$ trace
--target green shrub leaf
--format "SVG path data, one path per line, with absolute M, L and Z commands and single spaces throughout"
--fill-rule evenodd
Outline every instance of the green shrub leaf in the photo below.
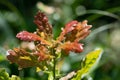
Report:
M 18 76 L 12 75 L 10 78 L 9 75 L 5 70 L 4 68 L 0 68 L 0 80 L 21 80 Z
M 76 76 L 71 80 L 80 80 L 84 77 L 91 73 L 97 66 L 102 54 L 102 49 L 98 49 L 96 50 L 91 52 L 87 54 L 85 58 L 84 58 L 82 63 L 82 67 L 79 71 L 78 69 Z
M 15 75 L 11 75 L 13 76 L 9 79 L 12 80 L 22 80 L 17 76 Z
M 4 70 L 6 69 L 0 68 L 0 80 L 9 80 L 9 74 Z

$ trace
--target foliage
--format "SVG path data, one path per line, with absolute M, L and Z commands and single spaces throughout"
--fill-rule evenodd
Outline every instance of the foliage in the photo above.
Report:
M 0 69 L 0 79 L 3 80 L 9 80 L 9 74 L 7 72 L 6 73 L 4 69 Z
M 61 71 L 66 74 L 70 72 L 79 68 L 81 59 L 85 56 L 85 54 L 91 51 L 95 48 L 97 47 L 101 47 L 104 49 L 104 53 L 100 62 L 98 65 L 99 67 L 95 69 L 95 70 L 92 74 L 92 78 L 95 80 L 116 80 L 120 79 L 119 75 L 120 73 L 120 60 L 119 55 L 120 51 L 119 46 L 120 48 L 120 37 L 119 39 L 120 30 L 119 25 L 120 27 L 120 23 L 119 21 L 120 17 L 119 11 L 120 13 L 120 1 L 114 0 L 93 0 L 95 1 L 89 0 L 68 0 L 70 1 L 64 0 L 30 0 L 32 1 L 24 0 L 0 0 L 0 33 L 1 31 L 0 38 L 0 67 L 8 68 L 7 69 L 10 75 L 14 74 L 16 75 L 20 75 L 20 77 L 24 77 L 25 80 L 35 79 L 36 80 L 40 78 L 42 79 L 40 80 L 46 80 L 47 75 L 40 72 L 36 73 L 34 69 L 36 68 L 31 68 L 23 69 L 22 72 L 18 70 L 16 65 L 14 64 L 9 64 L 7 60 L 5 58 L 6 54 L 6 50 L 11 49 L 15 47 L 18 47 L 18 45 L 23 48 L 33 49 L 34 47 L 32 41 L 31 43 L 27 42 L 21 42 L 15 38 L 15 36 L 18 32 L 22 30 L 26 30 L 32 32 L 34 32 L 36 28 L 34 24 L 33 23 L 33 15 L 37 12 L 35 11 L 41 10 L 47 14 L 49 18 L 49 22 L 53 24 L 54 28 L 53 29 L 54 39 L 59 36 L 59 35 L 61 31 L 61 27 L 66 23 L 74 19 L 79 21 L 83 21 L 84 19 L 88 20 L 89 24 L 93 24 L 92 31 L 92 32 L 85 40 L 81 41 L 84 45 L 84 51 L 80 54 L 76 54 L 70 53 L 69 56 L 65 56 L 58 64 L 57 66 L 61 67 Z
M 20 78 L 14 75 L 13 74 L 10 78 L 9 75 L 5 70 L 6 69 L 0 68 L 0 80 L 20 80 Z
M 89 76 L 92 71 L 93 73 L 93 71 L 96 67 L 97 66 L 102 54 L 102 50 L 101 49 L 97 49 L 99 50 L 96 50 L 87 54 L 85 58 L 82 60 L 85 60 L 81 63 L 82 65 L 81 69 L 77 71 L 76 76 L 76 77 L 71 80 L 79 80 L 80 78 L 80 80 L 86 76 Z

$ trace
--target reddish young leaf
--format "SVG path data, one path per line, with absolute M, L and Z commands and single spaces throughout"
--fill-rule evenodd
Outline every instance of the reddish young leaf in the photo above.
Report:
M 29 67 L 36 66 L 37 62 L 37 57 L 34 57 L 36 56 L 32 54 L 25 51 L 26 50 L 16 48 L 13 50 L 8 50 L 7 58 L 10 62 L 18 64 L 20 68 L 25 68 Z
M 47 48 L 45 46 L 39 45 L 41 46 L 37 46 L 38 50 L 35 54 L 38 56 L 38 61 L 42 61 L 50 59 L 50 55 Z
M 74 52 L 79 53 L 83 51 L 83 44 L 74 42 L 70 43 L 71 42 L 67 42 L 65 43 L 59 47 L 59 48 L 64 50 L 66 53 L 67 55 L 70 51 Z
M 43 62 L 43 63 L 41 62 L 47 60 L 47 61 L 51 59 L 52 57 L 49 55 L 42 53 L 37 52 L 37 54 L 33 52 L 34 53 L 30 53 L 23 49 L 15 48 L 13 49 L 15 50 L 8 50 L 7 53 L 7 58 L 10 62 L 15 63 L 19 65 L 19 68 L 36 67 L 38 67 L 44 70 L 44 68 L 43 64 L 47 64 L 47 62 Z
M 73 20 L 75 21 L 71 21 L 66 24 L 65 27 L 61 33 L 57 40 L 60 41 L 62 41 L 64 39 L 64 35 L 71 31 L 75 29 L 74 26 L 76 26 L 78 22 L 79 21 Z
M 58 42 L 64 40 L 65 41 L 69 41 L 73 42 L 75 42 L 73 41 L 78 42 L 86 37 L 91 31 L 89 30 L 91 27 L 91 25 L 87 25 L 87 20 L 86 20 L 82 22 L 72 21 L 66 24 L 65 28 L 63 30 L 57 40 Z
M 87 25 L 87 20 L 83 21 L 82 23 L 78 23 L 76 27 L 77 32 L 78 31 L 75 36 L 76 38 L 74 41 L 78 42 L 88 36 L 91 31 L 92 30 L 88 30 L 92 27 L 91 25 Z
M 8 50 L 7 53 L 7 59 L 11 61 L 12 63 L 16 62 L 17 56 L 17 54 L 12 50 Z M 10 57 L 10 55 L 11 55 L 11 56 Z
M 48 34 L 52 35 L 52 26 L 48 23 L 48 19 L 46 15 L 43 13 L 39 11 L 35 17 L 34 23 L 38 26 L 39 31 L 42 31 L 48 33 Z
M 18 38 L 25 41 L 41 41 L 42 44 L 49 44 L 47 45 L 51 44 L 37 35 L 32 33 L 30 33 L 26 31 L 23 31 L 19 33 L 15 36 Z
M 66 24 L 65 27 L 64 32 L 65 30 L 65 34 L 73 30 L 77 24 L 79 22 L 75 20 L 73 21 L 71 21 Z
M 38 61 L 44 61 L 50 59 L 50 55 L 48 55 L 44 53 L 41 51 L 39 52 L 36 53 L 36 54 L 38 57 Z

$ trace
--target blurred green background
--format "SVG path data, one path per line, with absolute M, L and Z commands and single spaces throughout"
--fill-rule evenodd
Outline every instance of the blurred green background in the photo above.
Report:
M 85 54 L 95 49 L 96 48 L 100 47 L 104 49 L 104 52 L 97 69 L 92 73 L 93 80 L 120 80 L 120 29 L 120 0 L 0 0 L 0 68 L 5 68 L 10 75 L 14 74 L 19 76 L 24 80 L 46 80 L 47 75 L 42 73 L 43 72 L 36 73 L 35 68 L 30 68 L 24 69 L 19 71 L 17 65 L 15 64 L 11 64 L 7 61 L 6 56 L 6 51 L 13 48 L 18 46 L 21 45 L 21 41 L 20 41 L 15 37 L 17 33 L 23 30 L 28 30 L 26 31 L 34 32 L 36 29 L 36 25 L 33 23 L 34 17 L 38 10 L 40 10 L 46 13 L 46 14 L 49 18 L 50 23 L 52 24 L 54 29 L 53 28 L 55 38 L 58 36 L 61 31 L 61 27 L 63 27 L 68 21 L 75 20 L 75 19 L 79 21 L 88 20 L 88 24 L 89 24 L 93 25 L 91 34 L 84 40 L 82 41 L 85 45 L 84 52 L 80 54 L 72 54 L 68 57 L 65 58 L 65 61 L 61 70 L 61 71 L 66 73 L 78 68 L 80 64 L 80 61 Z

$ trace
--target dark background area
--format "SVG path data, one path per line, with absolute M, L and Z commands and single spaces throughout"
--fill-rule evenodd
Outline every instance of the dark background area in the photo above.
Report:
M 10 75 L 13 74 L 21 76 L 24 80 L 36 80 L 40 79 L 41 80 L 45 80 L 46 76 L 48 76 L 40 72 L 36 74 L 35 68 L 31 68 L 25 69 L 19 71 L 17 65 L 15 64 L 11 64 L 7 61 L 6 56 L 6 52 L 8 49 L 12 49 L 21 45 L 21 41 L 20 41 L 15 37 L 17 33 L 23 30 L 27 30 L 28 31 L 33 32 L 36 30 L 36 26 L 33 22 L 34 18 L 34 15 L 40 10 L 44 12 L 49 18 L 50 23 L 53 25 L 54 37 L 56 38 L 59 34 L 61 31 L 61 27 L 64 27 L 65 23 L 75 19 L 79 21 L 88 20 L 88 24 L 89 24 L 93 25 L 91 34 L 84 40 L 83 41 L 85 45 L 85 49 L 83 53 L 79 55 L 74 55 L 75 58 L 67 57 L 62 69 L 63 72 L 69 72 L 75 68 L 77 68 L 80 60 L 81 60 L 81 56 L 83 56 L 87 53 L 99 47 L 103 48 L 104 52 L 101 60 L 100 61 L 98 68 L 94 71 L 92 75 L 94 80 L 120 80 L 120 75 L 119 77 L 120 71 L 120 21 L 120 0 L 0 0 L 0 68 L 5 68 Z

